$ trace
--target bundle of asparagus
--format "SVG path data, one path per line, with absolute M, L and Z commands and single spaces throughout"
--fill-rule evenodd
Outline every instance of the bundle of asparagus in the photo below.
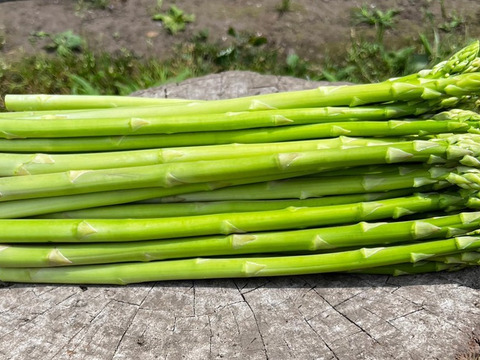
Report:
M 480 263 L 480 204 L 480 116 L 475 110 L 480 88 L 479 45 L 477 41 L 431 69 L 375 84 L 323 87 L 311 90 L 211 101 L 90 96 L 6 95 L 5 102 L 9 112 L 0 115 L 0 280 L 11 282 L 124 284 L 160 280 L 289 275 L 351 271 L 394 275 L 460 269 Z

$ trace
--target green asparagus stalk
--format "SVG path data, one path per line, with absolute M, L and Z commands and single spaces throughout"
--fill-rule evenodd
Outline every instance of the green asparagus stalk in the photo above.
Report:
M 270 253 L 312 252 L 337 250 L 350 247 L 390 245 L 398 243 L 456 236 L 477 228 L 480 224 L 480 212 L 472 212 L 436 218 L 387 223 L 371 223 L 363 222 L 351 225 L 314 229 L 278 232 L 268 232 L 192 238 L 169 239 L 154 241 L 119 242 L 84 244 L 66 244 L 22 245 L 2 244 L 0 254 L 0 267 L 37 267 L 60 266 L 146 261 L 206 256 Z M 480 259 L 480 253 L 474 254 Z
M 409 275 L 429 273 L 445 271 L 458 271 L 463 269 L 467 266 L 458 264 L 447 264 L 442 262 L 432 261 L 421 261 L 416 263 L 406 263 L 376 267 L 367 269 L 358 270 L 350 271 L 350 273 L 358 273 L 376 275 L 387 275 L 394 276 Z
M 171 187 L 186 184 L 229 180 L 241 178 L 268 176 L 282 176 L 297 172 L 311 173 L 351 166 L 404 162 L 438 162 L 446 159 L 462 161 L 466 165 L 478 165 L 474 157 L 480 153 L 480 148 L 476 142 L 460 137 L 452 137 L 446 140 L 401 142 L 390 145 L 385 145 L 345 148 L 340 151 L 336 149 L 326 149 L 302 152 L 284 153 L 238 158 L 234 161 L 227 159 L 178 163 L 95 170 L 75 170 L 56 173 L 0 178 L 0 201 L 15 200 L 38 197 L 46 197 L 79 194 L 83 193 L 149 187 Z M 469 177 L 452 174 L 447 180 L 464 187 L 477 188 L 478 177 L 473 174 Z
M 441 262 L 447 264 L 454 264 L 470 266 L 479 265 L 480 263 L 480 253 L 476 251 L 466 251 L 464 252 L 460 252 L 452 254 L 441 256 L 437 256 L 431 259 L 431 261 Z
M 413 172 L 419 170 L 429 170 L 436 165 L 420 164 L 381 164 L 379 165 L 374 165 L 360 166 L 345 168 L 334 170 L 313 174 L 306 175 L 303 177 L 308 179 L 321 177 L 321 178 L 333 176 L 346 176 L 367 175 L 396 174 L 402 176 Z
M 72 195 L 22 199 L 20 200 L 0 202 L 0 218 L 10 218 L 34 216 L 54 212 L 83 209 L 93 207 L 105 206 L 132 202 L 145 201 L 149 199 L 200 191 L 208 191 L 224 187 L 231 186 L 282 179 L 286 176 L 291 177 L 304 176 L 304 173 L 291 173 L 287 174 L 276 174 L 272 176 L 264 176 L 232 179 L 228 181 L 224 180 L 213 182 L 198 183 L 181 185 L 168 188 L 161 187 L 139 188 L 123 190 L 114 190 Z M 390 196 L 384 198 L 395 197 L 403 191 L 392 191 Z M 403 190 L 404 195 L 413 193 L 413 188 L 408 191 Z M 431 188 L 427 186 L 422 190 L 430 192 Z
M 326 176 L 313 178 L 306 177 L 229 187 L 205 192 L 188 193 L 159 199 L 160 202 L 197 202 L 237 200 L 249 200 L 294 199 L 304 199 L 331 195 L 350 194 L 370 192 L 376 192 L 407 188 L 416 188 L 427 185 L 434 184 L 443 185 L 443 180 L 455 169 L 439 168 L 433 167 L 429 169 L 417 166 L 399 167 L 389 173 L 383 172 L 379 174 Z M 356 173 L 356 168 L 350 168 L 350 173 Z
M 467 236 L 448 239 L 424 242 L 415 244 L 370 248 L 322 254 L 272 257 L 254 257 L 200 258 L 146 262 L 141 263 L 135 262 L 129 263 L 102 265 L 89 265 L 70 267 L 38 268 L 0 268 L 0 280 L 7 282 L 52 283 L 67 283 L 126 284 L 153 281 L 194 279 L 248 277 L 298 275 L 346 271 L 363 269 L 409 262 L 415 263 L 436 256 L 444 255 L 463 250 L 467 250 L 480 248 L 480 238 Z
M 144 204 L 118 205 L 107 207 L 93 208 L 82 210 L 54 213 L 35 217 L 45 219 L 63 218 L 72 219 L 111 219 L 134 218 L 157 218 L 180 217 L 213 214 L 274 210 L 283 209 L 290 207 L 315 207 L 322 206 L 325 202 L 324 198 L 316 198 L 312 199 L 304 199 L 300 200 L 296 199 L 264 201 L 253 200 L 237 201 L 222 201 L 200 202 L 157 204 Z
M 1 235 L 0 241 L 5 243 L 40 242 L 75 242 L 134 241 L 220 234 L 243 233 L 255 231 L 264 231 L 305 228 L 390 218 L 397 218 L 416 213 L 464 206 L 465 199 L 455 194 L 445 194 L 418 194 L 414 196 L 359 203 L 305 208 L 291 207 L 287 209 L 238 213 L 230 213 L 180 217 L 144 219 L 27 219 L 0 220 Z
M 388 137 L 398 137 L 408 135 L 424 135 L 442 133 L 464 133 L 474 129 L 478 129 L 478 123 L 471 123 L 455 121 L 447 121 L 419 120 L 411 121 L 404 119 L 400 120 L 392 120 L 384 122 L 372 121 L 344 122 L 339 122 L 271 128 L 257 129 L 257 131 L 244 130 L 211 132 L 211 135 L 217 137 L 207 142 L 209 143 L 234 142 L 246 143 L 257 142 L 266 142 L 300 140 L 315 138 L 327 138 L 340 136 L 369 137 L 377 136 Z M 210 134 L 206 133 L 201 135 L 207 135 L 205 138 Z
M 178 162 L 191 162 L 201 160 L 213 160 L 240 157 L 244 157 L 286 152 L 300 152 L 321 149 L 337 148 L 345 146 L 352 147 L 360 146 L 381 145 L 396 143 L 395 139 L 391 141 L 378 139 L 361 139 L 341 137 L 332 139 L 260 144 L 231 144 L 196 147 L 171 148 L 163 149 L 152 149 L 132 151 L 99 153 L 84 153 L 80 156 L 76 154 L 45 154 L 41 153 L 31 154 L 0 153 L 0 176 L 7 176 L 51 173 L 72 170 L 117 168 L 133 166 L 142 166 Z
M 269 110 L 258 112 L 237 112 L 194 114 L 181 116 L 174 113 L 169 116 L 152 115 L 144 116 L 140 108 L 134 107 L 129 117 L 123 108 L 119 108 L 120 114 L 115 118 L 115 110 L 102 111 L 109 116 L 104 118 L 94 114 L 89 118 L 85 112 L 74 112 L 78 119 L 64 119 L 66 115 L 52 116 L 44 115 L 41 119 L 35 118 L 0 118 L 1 131 L 0 136 L 7 139 L 22 138 L 110 136 L 125 135 L 160 134 L 166 134 L 190 132 L 200 132 L 271 127 L 277 127 L 325 122 L 355 121 L 364 120 L 381 120 L 402 117 L 408 114 L 425 112 L 432 108 L 419 104 L 402 104 L 398 105 L 380 105 L 373 107 L 350 108 L 346 107 L 324 107 L 300 109 Z M 174 106 L 178 111 L 193 106 Z M 152 111 L 150 106 L 147 110 Z M 39 122 L 43 125 L 38 126 Z
M 205 188 L 211 185 L 205 184 L 196 184 L 182 187 L 168 188 L 151 188 L 113 191 L 76 195 L 39 198 L 11 201 L 0 203 L 0 218 L 10 219 L 37 216 L 50 213 L 71 211 L 109 205 L 120 204 L 160 197 L 179 193 L 188 192 L 194 186 L 197 190 L 200 186 Z M 416 191 L 429 191 L 432 189 L 427 186 L 417 189 L 412 188 L 399 190 L 395 190 L 378 193 L 373 193 L 331 196 L 316 199 L 319 206 L 335 205 L 378 200 L 411 195 Z M 132 214 L 127 217 L 137 217 Z
M 352 271 L 354 273 L 379 274 L 390 275 L 395 276 L 427 273 L 441 271 L 456 271 L 461 270 L 470 266 L 476 266 L 480 264 L 480 253 L 477 251 L 465 251 L 448 255 L 438 256 L 432 257 L 427 260 L 412 264 L 407 263 L 403 264 L 399 264 L 392 266 L 385 266 L 362 270 Z
M 480 73 L 473 72 L 435 79 L 429 79 L 416 76 L 388 80 L 380 83 L 343 86 L 325 86 L 314 89 L 281 93 L 267 94 L 241 98 L 191 103 L 187 106 L 135 107 L 135 115 L 144 121 L 137 121 L 134 125 L 135 129 L 142 123 L 146 123 L 140 129 L 149 123 L 141 118 L 159 114 L 163 117 L 174 116 L 213 114 L 232 112 L 242 112 L 256 110 L 265 110 L 310 108 L 334 106 L 347 106 L 352 107 L 394 101 L 442 100 L 445 96 L 461 97 L 477 94 L 480 90 Z M 108 109 L 107 117 L 102 119 L 128 116 L 120 109 Z M 93 115 L 86 112 L 74 112 L 68 119 L 84 119 Z M 101 110 L 96 110 L 93 116 L 100 118 Z M 10 133 L 20 136 L 19 131 L 8 129 Z
M 238 212 L 245 212 L 284 209 L 290 207 L 314 207 L 332 204 L 332 201 L 340 205 L 343 201 L 359 199 L 368 199 L 368 197 L 360 198 L 361 194 L 356 194 L 350 189 L 344 192 L 352 192 L 352 197 L 337 195 L 333 199 L 329 199 L 333 196 L 307 199 L 282 199 L 266 201 L 258 200 L 218 201 L 195 202 L 181 203 L 155 204 L 138 204 L 120 205 L 92 208 L 46 214 L 36 218 L 47 218 L 51 219 L 56 218 L 81 219 L 105 219 L 114 218 L 118 219 L 127 218 L 158 218 L 215 214 Z M 376 196 L 383 193 L 372 193 Z M 411 193 L 417 190 L 412 189 Z M 0 204 L 0 212 L 2 208 Z
M 49 111 L 61 109 L 64 110 L 89 109 L 112 108 L 120 107 L 143 106 L 148 106 L 155 105 L 159 106 L 172 105 L 185 105 L 192 102 L 191 100 L 179 99 L 156 98 L 138 97 L 114 96 L 64 95 L 53 95 L 37 94 L 33 95 L 17 94 L 7 94 L 5 97 L 5 105 L 7 110 L 12 111 Z
M 209 145 L 235 143 L 269 143 L 279 141 L 287 141 L 330 138 L 344 135 L 370 137 L 374 136 L 397 137 L 408 135 L 423 135 L 445 133 L 462 133 L 475 130 L 480 127 L 477 123 L 452 121 L 427 121 L 391 121 L 383 123 L 379 122 L 347 122 L 294 126 L 275 128 L 262 128 L 255 131 L 243 130 L 188 133 L 126 136 L 112 137 L 89 137 L 67 138 L 33 138 L 10 140 L 0 139 L 0 151 L 13 152 L 47 152 L 56 153 L 131 150 L 164 147 Z
M 65 138 L 31 138 L 10 140 L 0 138 L 0 151 L 16 153 L 33 153 L 37 152 L 56 153 L 67 153 L 132 150 L 142 149 L 223 144 L 234 143 L 268 143 L 278 141 L 313 139 L 325 137 L 332 137 L 335 132 L 346 132 L 331 125 L 326 126 L 322 132 L 328 133 L 327 129 L 332 129 L 329 136 L 320 136 L 319 129 L 311 128 L 304 126 L 289 126 L 287 131 L 276 132 L 269 128 L 262 128 L 255 131 L 221 131 L 186 133 L 104 137 L 100 136 Z M 450 122 L 440 123 L 439 121 L 437 125 L 430 124 L 429 133 L 448 132 L 466 132 L 472 128 L 472 124 L 461 124 L 457 122 Z M 408 131 L 409 125 L 404 125 L 402 130 L 394 130 L 398 133 L 402 132 L 406 135 L 413 135 L 418 133 L 413 129 Z M 353 134 L 357 131 L 349 130 L 350 127 L 344 123 L 338 123 Z M 366 135 L 367 131 L 362 130 L 361 126 L 358 132 Z M 392 138 L 391 141 L 400 141 L 400 138 Z M 377 134 L 381 131 L 371 131 Z

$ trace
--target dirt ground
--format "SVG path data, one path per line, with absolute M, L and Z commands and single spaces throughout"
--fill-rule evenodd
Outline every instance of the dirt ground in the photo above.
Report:
M 32 44 L 31 34 L 41 31 L 53 34 L 71 30 L 87 39 L 90 47 L 110 51 L 127 49 L 141 55 L 152 55 L 162 58 L 173 57 L 174 45 L 185 41 L 201 31 L 208 30 L 210 41 L 228 42 L 227 30 L 231 27 L 238 31 L 262 34 L 272 44 L 288 53 L 295 53 L 308 60 L 315 60 L 327 52 L 333 52 L 343 47 L 350 41 L 352 26 L 351 14 L 353 9 L 365 4 L 376 6 L 380 9 L 399 9 L 394 29 L 388 31 L 386 40 L 400 45 L 413 37 L 418 37 L 419 32 L 431 33 L 426 20 L 426 12 L 430 11 L 438 22 L 442 22 L 440 1 L 434 0 L 413 1 L 409 0 L 361 1 L 351 0 L 290 0 L 290 10 L 282 15 L 278 10 L 282 0 L 249 1 L 235 0 L 213 0 L 209 1 L 193 0 L 163 1 L 162 12 L 173 3 L 187 13 L 195 15 L 195 21 L 187 26 L 186 31 L 173 35 L 168 34 L 160 22 L 151 20 L 156 8 L 157 0 L 111 0 L 108 9 L 95 9 L 90 6 L 79 6 L 76 0 L 0 0 L 0 38 L 4 39 L 3 48 L 0 44 L 0 56 L 20 51 L 29 53 L 42 50 L 41 43 Z M 480 39 L 480 2 L 476 0 L 444 0 L 447 15 L 464 19 L 468 37 Z

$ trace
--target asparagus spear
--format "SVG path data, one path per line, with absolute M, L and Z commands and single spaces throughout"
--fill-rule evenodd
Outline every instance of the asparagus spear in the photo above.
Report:
M 142 204 L 117 205 L 60 212 L 37 216 L 37 218 L 45 218 L 49 219 L 58 218 L 78 219 L 87 218 L 91 219 L 152 218 L 158 218 L 215 214 L 235 212 L 244 212 L 283 209 L 290 207 L 313 207 L 361 201 L 367 201 L 385 194 L 386 198 L 393 197 L 392 191 L 383 193 L 367 193 L 364 195 L 373 194 L 370 198 L 361 194 L 356 194 L 350 189 L 347 190 L 353 195 L 340 195 L 308 199 L 283 199 L 265 201 L 261 200 L 215 201 L 179 203 L 155 204 L 146 203 Z M 419 189 L 401 189 L 406 191 L 408 195 Z M 11 212 L 7 212 L 9 218 L 13 218 Z M 3 209 L 0 204 L 0 211 Z M 34 212 L 39 213 L 38 209 Z
M 313 227 L 399 217 L 416 213 L 464 206 L 466 199 L 454 194 L 434 194 L 418 194 L 414 196 L 359 203 L 305 208 L 291 207 L 286 209 L 240 213 L 230 213 L 180 217 L 144 219 L 26 219 L 0 220 L 1 233 L 0 242 L 76 242 L 133 241 L 219 234 L 244 233 L 255 231 L 264 231 Z
M 433 108 L 427 104 L 402 104 L 398 105 L 382 105 L 367 107 L 352 108 L 344 107 L 326 107 L 274 110 L 255 112 L 246 111 L 217 113 L 193 114 L 182 116 L 178 115 L 181 109 L 190 108 L 186 106 L 175 106 L 176 112 L 169 116 L 158 116 L 158 110 L 153 114 L 142 115 L 142 108 L 134 107 L 131 115 L 127 115 L 126 109 L 118 108 L 119 114 L 115 118 L 115 110 L 102 111 L 109 117 L 102 118 L 100 114 L 93 114 L 89 116 L 84 112 L 74 112 L 76 116 L 82 118 L 64 119 L 65 115 L 35 117 L 31 119 L 27 117 L 19 118 L 17 114 L 13 118 L 6 117 L 0 118 L 1 128 L 0 137 L 9 138 L 75 137 L 125 135 L 158 134 L 165 134 L 189 132 L 199 132 L 285 126 L 329 122 L 369 120 L 382 120 L 401 117 L 413 113 L 418 114 Z M 146 108 L 152 113 L 151 107 Z
M 2 244 L 0 254 L 0 267 L 46 267 L 140 261 L 147 261 L 204 256 L 233 255 L 267 253 L 312 252 L 336 250 L 351 247 L 389 245 L 397 243 L 447 237 L 464 234 L 480 225 L 480 211 L 441 217 L 390 223 L 372 223 L 362 222 L 357 224 L 314 229 L 278 232 L 269 232 L 238 234 L 224 236 L 196 237 L 150 241 L 96 243 L 82 244 L 60 244 L 24 245 Z M 480 258 L 480 253 L 475 253 Z
M 359 270 L 350 271 L 350 273 L 357 273 L 377 275 L 389 275 L 393 276 L 410 275 L 446 271 L 456 271 L 464 269 L 467 266 L 458 264 L 447 264 L 442 262 L 432 261 L 421 261 L 416 263 L 405 263 L 392 265 L 388 265 L 382 266 Z
M 222 187 L 261 182 L 285 178 L 285 176 L 292 177 L 302 176 L 306 173 L 290 173 L 288 174 L 276 174 L 272 176 L 264 176 L 233 179 L 191 184 L 186 184 L 168 188 L 161 187 L 139 188 L 123 190 L 113 190 L 73 195 L 33 198 L 28 198 L 19 200 L 0 202 L 0 218 L 10 218 L 31 216 L 49 213 L 51 212 L 73 210 L 110 205 L 141 201 L 147 200 L 153 198 L 176 195 L 190 192 L 214 190 Z M 413 193 L 408 191 L 403 194 Z M 425 191 L 431 190 L 427 187 Z M 395 197 L 395 195 L 385 197 Z M 394 194 L 399 193 L 394 191 Z
M 362 139 L 342 137 L 341 138 L 262 144 L 231 144 L 196 147 L 190 147 L 159 149 L 152 149 L 132 151 L 97 153 L 68 154 L 45 154 L 41 153 L 31 154 L 0 153 L 0 176 L 7 176 L 52 173 L 72 170 L 118 168 L 133 166 L 140 166 L 178 162 L 190 162 L 200 160 L 212 160 L 229 158 L 253 156 L 284 152 L 299 152 L 320 149 L 338 148 L 345 146 L 351 147 L 377 145 L 383 145 L 397 142 L 395 138 L 391 141 L 379 139 Z
M 122 204 L 135 201 L 140 201 L 161 196 L 185 192 L 191 190 L 192 185 L 186 185 L 188 186 L 171 188 L 167 189 L 163 188 L 151 188 L 113 191 L 75 195 L 28 199 L 0 203 L 0 218 L 18 218 L 35 216 L 57 212 L 73 211 L 75 210 L 117 204 Z M 378 193 L 373 193 L 346 195 L 330 196 L 316 199 L 318 206 L 324 206 L 369 201 L 392 198 L 410 195 L 416 191 L 423 190 L 427 191 L 431 190 L 428 186 L 417 189 L 409 189 L 395 190 Z M 208 187 L 208 184 L 193 184 L 197 189 L 201 186 Z M 135 217 L 133 212 L 127 217 Z
M 266 155 L 229 159 L 177 163 L 98 170 L 76 170 L 57 173 L 0 178 L 0 201 L 78 194 L 92 192 L 150 187 L 170 187 L 186 184 L 237 179 L 241 177 L 280 176 L 298 172 L 311 173 L 351 166 L 403 162 L 442 162 L 446 159 L 458 160 L 468 165 L 479 166 L 474 156 L 480 153 L 480 148 L 473 138 L 451 136 L 445 140 L 400 142 L 392 145 L 385 145 L 345 148 L 340 151 L 336 149 L 324 149 L 312 151 Z M 476 183 L 479 179 L 475 174 L 462 176 L 452 174 L 447 180 L 465 187 L 477 187 Z
M 441 100 L 445 96 L 461 97 L 475 94 L 479 92 L 479 73 L 471 72 L 452 76 L 429 79 L 423 78 L 416 74 L 396 79 L 391 79 L 380 83 L 348 86 L 326 86 L 315 89 L 290 92 L 260 95 L 241 98 L 200 102 L 191 102 L 186 106 L 134 107 L 133 111 L 137 117 L 159 116 L 175 116 L 213 114 L 259 110 L 286 109 L 334 106 L 344 106 L 355 107 L 361 105 L 397 101 Z M 90 117 L 103 119 L 125 117 L 125 109 L 114 109 L 98 110 L 90 112 L 74 112 L 70 115 L 62 115 L 62 118 L 75 119 L 86 119 Z M 149 124 L 145 121 L 136 121 L 133 127 L 137 128 L 141 123 Z M 12 135 L 21 136 L 19 131 L 7 131 Z
M 476 123 L 469 122 L 420 120 L 412 121 L 402 120 L 404 121 L 374 122 L 341 122 L 272 128 L 259 128 L 254 131 L 248 130 L 218 131 L 169 134 L 138 135 L 132 136 L 104 137 L 99 136 L 67 138 L 33 138 L 9 140 L 0 138 L 0 151 L 15 152 L 39 152 L 62 153 L 129 150 L 165 147 L 209 145 L 235 143 L 267 143 L 279 141 L 288 141 L 337 137 L 342 135 L 370 137 L 374 136 L 397 137 L 408 135 L 423 135 L 445 133 L 461 133 L 477 130 L 480 126 Z M 401 138 L 392 138 L 393 141 Z
M 442 240 L 431 241 L 413 244 L 371 248 L 363 248 L 356 250 L 310 255 L 267 257 L 254 257 L 200 258 L 146 262 L 142 263 L 130 263 L 99 265 L 89 265 L 70 267 L 38 268 L 0 268 L 0 280 L 7 282 L 60 283 L 68 283 L 117 284 L 121 285 L 141 282 L 170 280 L 220 278 L 297 275 L 357 270 L 409 262 L 415 263 L 430 257 L 445 255 L 462 250 L 480 249 L 480 237 L 465 236 Z
M 117 96 L 75 95 L 54 95 L 36 94 L 32 95 L 20 94 L 7 94 L 5 97 L 5 106 L 8 111 L 48 111 L 61 109 L 64 110 L 89 109 L 111 108 L 122 107 L 159 105 L 161 106 L 170 105 L 185 105 L 192 102 L 191 100 L 177 99 Z
M 461 270 L 470 266 L 476 266 L 480 264 L 480 253 L 477 251 L 465 251 L 448 255 L 438 256 L 433 257 L 427 260 L 412 264 L 407 263 L 403 264 L 398 264 L 391 266 L 385 266 L 367 269 L 352 271 L 356 273 L 377 274 L 382 274 L 396 276 L 403 275 L 418 274 L 441 271 L 456 271 Z
M 258 183 L 230 187 L 203 192 L 188 193 L 159 199 L 160 202 L 224 201 L 229 200 L 265 200 L 290 198 L 295 199 L 304 199 L 321 196 L 383 191 L 406 188 L 416 188 L 429 184 L 437 184 L 442 185 L 443 181 L 454 169 L 432 167 L 428 169 L 420 166 L 407 166 L 403 167 L 395 167 L 388 174 L 384 171 L 379 174 L 351 175 L 357 173 L 357 168 L 347 169 L 350 175 L 340 174 L 335 176 L 313 177 L 305 177 Z
M 375 136 L 390 137 L 398 137 L 406 135 L 424 135 L 442 133 L 463 133 L 468 132 L 472 129 L 478 129 L 478 123 L 456 121 L 452 119 L 448 121 L 418 120 L 400 119 L 402 120 L 391 120 L 383 122 L 373 121 L 339 122 L 271 128 L 256 129 L 256 131 L 247 130 L 223 131 L 201 134 L 203 139 L 208 143 L 234 142 L 246 143 L 257 142 L 266 142 L 299 140 L 315 138 L 327 138 L 340 136 L 371 137 Z M 175 134 L 178 138 L 181 139 L 181 134 Z M 168 139 L 173 142 L 176 139 Z
M 455 97 L 480 93 L 480 73 L 468 73 L 440 79 L 415 79 L 405 83 L 389 80 L 384 83 L 360 85 L 327 87 L 290 93 L 266 94 L 268 104 L 260 98 L 242 98 L 207 102 L 182 106 L 164 106 L 160 108 L 162 116 L 157 118 L 145 116 L 140 107 L 135 109 L 136 117 L 116 118 L 115 110 L 108 110 L 108 117 L 99 122 L 98 117 L 88 118 L 86 112 L 76 112 L 76 121 L 55 118 L 42 120 L 42 127 L 32 127 L 38 120 L 2 118 L 2 129 L 0 135 L 5 138 L 40 137 L 62 137 L 164 133 L 197 131 L 228 130 L 253 127 L 264 127 L 311 123 L 315 123 L 324 111 L 321 107 L 331 106 L 353 106 L 397 100 L 440 99 L 446 95 Z M 248 112 L 248 110 L 255 110 L 258 104 L 268 109 L 287 109 L 256 112 Z M 331 121 L 339 117 L 327 113 L 326 118 Z M 291 107 L 320 107 L 303 110 Z M 228 120 L 220 112 L 226 113 Z M 153 111 L 149 106 L 148 111 Z M 369 117 L 371 112 L 366 112 Z
M 466 251 L 443 256 L 438 256 L 431 259 L 431 261 L 442 262 L 446 264 L 455 264 L 471 266 L 476 265 L 480 265 L 480 253 L 477 251 Z M 470 235 L 472 234 L 467 234 Z

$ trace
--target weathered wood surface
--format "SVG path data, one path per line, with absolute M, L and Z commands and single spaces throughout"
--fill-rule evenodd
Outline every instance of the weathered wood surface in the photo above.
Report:
M 7 284 L 0 288 L 0 359 L 245 359 L 451 359 L 480 351 L 480 268 L 454 273 L 442 273 L 402 277 L 330 274 L 313 276 L 226 280 L 149 283 L 123 287 L 97 286 L 54 286 Z M 311 87 L 317 84 L 294 79 L 234 72 L 190 80 L 143 92 L 145 96 L 204 98 L 219 98 Z

